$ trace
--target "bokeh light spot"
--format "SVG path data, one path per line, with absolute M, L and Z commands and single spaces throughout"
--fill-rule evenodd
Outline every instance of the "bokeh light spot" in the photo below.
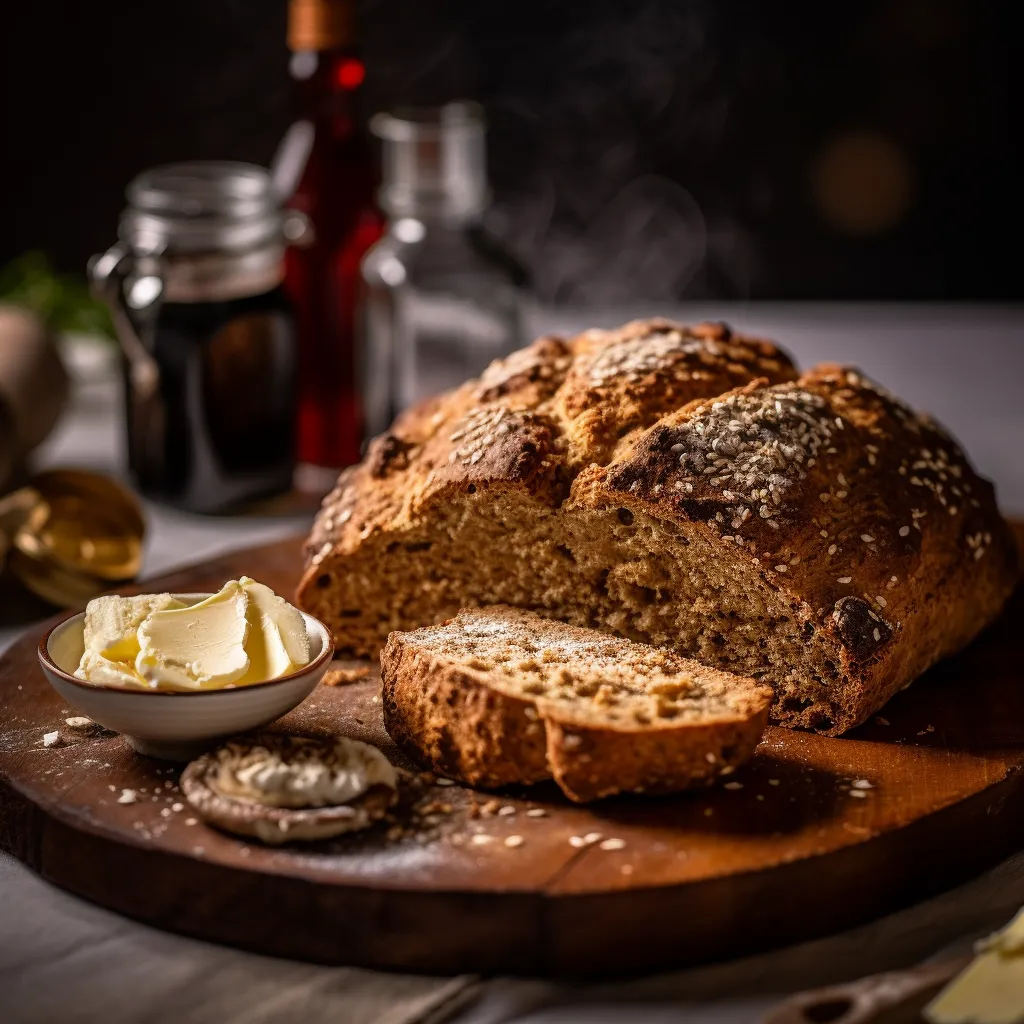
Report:
M 835 229 L 847 235 L 863 236 L 881 234 L 896 227 L 906 215 L 912 202 L 914 187 L 914 172 L 906 154 L 894 141 L 879 133 L 864 131 L 850 131 L 834 137 L 819 154 L 812 169 L 812 195 L 819 213 Z

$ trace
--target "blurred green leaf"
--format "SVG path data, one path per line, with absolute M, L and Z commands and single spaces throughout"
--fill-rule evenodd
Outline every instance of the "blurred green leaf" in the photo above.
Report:
M 42 318 L 57 333 L 84 333 L 115 338 L 113 326 L 106 306 L 91 295 L 83 276 L 55 273 L 45 253 L 34 251 L 23 254 L 0 269 L 0 301 L 28 308 Z

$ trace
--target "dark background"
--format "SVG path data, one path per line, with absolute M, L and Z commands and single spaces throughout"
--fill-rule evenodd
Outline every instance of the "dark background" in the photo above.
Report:
M 878 0 L 847 5 L 743 0 L 367 0 L 361 6 L 370 107 L 472 96 L 482 100 L 489 116 L 491 176 L 496 196 L 492 225 L 534 270 L 543 298 L 575 302 L 605 302 L 635 298 L 928 299 L 1019 299 L 1021 49 L 1011 28 L 1011 5 L 961 0 Z M 3 81 L 0 264 L 28 249 L 45 249 L 60 269 L 73 270 L 113 241 L 124 185 L 135 172 L 159 162 L 190 158 L 269 159 L 289 120 L 284 0 L 51 0 L 5 5 L 0 32 Z

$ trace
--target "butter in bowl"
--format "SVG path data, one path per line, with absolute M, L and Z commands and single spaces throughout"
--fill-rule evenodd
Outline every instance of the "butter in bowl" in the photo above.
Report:
M 331 662 L 334 649 L 329 631 L 319 620 L 298 610 L 263 585 L 243 576 L 214 594 L 199 593 L 101 597 L 90 602 L 85 611 L 58 622 L 40 641 L 38 656 L 47 680 L 67 702 L 102 726 L 120 732 L 138 753 L 169 760 L 189 761 L 217 739 L 264 725 L 293 709 L 313 691 Z

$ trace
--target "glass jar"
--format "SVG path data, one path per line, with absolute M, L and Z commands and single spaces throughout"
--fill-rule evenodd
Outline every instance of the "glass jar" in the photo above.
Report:
M 90 262 L 90 279 L 111 307 L 123 355 L 129 469 L 139 490 L 149 497 L 194 511 L 213 512 L 290 489 L 293 475 L 297 350 L 292 315 L 282 288 L 285 247 L 305 240 L 309 227 L 301 214 L 283 209 L 264 168 L 232 162 L 198 162 L 166 166 L 142 173 L 129 184 L 116 245 Z
M 374 116 L 370 129 L 382 140 L 382 183 L 379 203 L 389 218 L 385 234 L 367 254 L 361 264 L 364 288 L 360 320 L 360 355 L 366 437 L 385 431 L 397 413 L 423 398 L 456 385 L 481 372 L 491 361 L 526 343 L 524 299 L 528 283 L 526 272 L 486 231 L 481 220 L 489 199 L 485 165 L 485 125 L 477 104 L 453 103 L 437 109 L 402 111 Z

